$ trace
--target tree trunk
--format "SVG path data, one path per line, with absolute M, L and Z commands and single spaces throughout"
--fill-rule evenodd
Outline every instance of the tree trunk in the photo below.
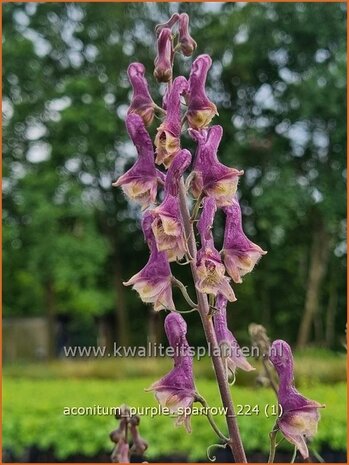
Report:
M 338 300 L 338 296 L 336 284 L 336 280 L 332 277 L 330 288 L 330 293 L 329 298 L 326 315 L 326 330 L 325 337 L 326 347 L 330 348 L 334 345 L 335 331 L 335 323 L 336 311 Z
M 48 328 L 48 358 L 53 359 L 56 355 L 56 342 L 55 313 L 56 315 L 55 306 L 55 299 L 53 286 L 51 281 L 48 281 L 45 286 L 45 300 L 46 312 Z
M 306 294 L 305 304 L 303 316 L 300 326 L 298 335 L 297 346 L 300 348 L 304 348 L 310 340 L 310 331 L 319 306 L 319 297 L 323 280 L 326 274 L 330 247 L 328 234 L 322 222 L 320 223 L 315 230 L 313 236 L 313 242 L 311 252 L 310 262 Z
M 122 276 L 119 256 L 117 258 L 116 256 L 114 264 L 114 279 L 116 294 L 115 308 L 116 316 L 116 327 L 117 345 L 122 346 L 128 346 L 130 342 L 129 332 L 129 328 L 126 305 L 124 297 L 124 288 L 122 282 Z

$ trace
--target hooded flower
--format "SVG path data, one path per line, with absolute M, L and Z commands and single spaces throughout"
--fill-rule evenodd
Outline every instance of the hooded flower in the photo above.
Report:
M 172 28 L 178 20 L 180 16 L 178 13 L 174 13 L 169 20 L 165 23 L 158 24 L 155 28 L 155 30 L 157 37 L 158 37 L 162 30 L 165 29 L 172 29 Z
M 140 116 L 136 114 L 129 114 L 126 119 L 126 124 L 129 135 L 137 149 L 138 154 L 138 158 L 134 165 L 124 174 L 117 179 L 112 185 L 116 187 L 121 186 L 123 191 L 127 197 L 141 205 L 143 209 L 154 203 L 157 195 L 157 186 L 158 182 L 164 182 L 164 175 L 155 167 L 154 158 L 154 152 L 152 142 L 148 133 Z
M 192 130 L 189 131 L 191 136 L 198 144 L 191 176 L 191 188 L 193 196 L 197 198 L 203 193 L 214 198 L 218 207 L 231 205 L 237 189 L 238 179 L 244 172 L 226 166 L 218 161 L 217 152 L 223 133 L 223 128 L 217 125 L 205 130 L 200 131 Z
M 320 415 L 318 409 L 324 407 L 324 405 L 312 400 L 307 399 L 298 392 L 294 385 L 294 380 L 293 355 L 290 347 L 284 340 L 275 340 L 272 345 L 269 358 L 273 364 L 279 376 L 279 381 L 278 400 L 281 407 L 281 416 L 276 423 L 286 439 L 297 447 L 304 459 L 308 458 L 309 454 L 306 442 L 307 439 L 311 439 L 317 432 L 317 426 L 320 419 Z
M 172 45 L 172 39 L 171 30 L 168 28 L 163 28 L 159 34 L 157 41 L 158 50 L 157 55 L 154 62 L 155 67 L 154 72 L 154 76 L 158 82 L 169 82 L 172 78 L 172 58 L 173 54 Z
M 155 312 L 163 309 L 174 310 L 175 308 L 172 297 L 171 277 L 172 279 L 171 270 L 165 252 L 159 251 L 156 245 L 154 236 L 151 229 L 152 215 L 149 213 L 145 213 L 142 224 L 143 232 L 150 249 L 150 256 L 148 262 L 142 270 L 136 274 L 128 281 L 123 283 L 126 287 L 132 285 L 132 288 L 138 292 L 143 302 L 148 303 L 153 303 Z
M 174 359 L 174 368 L 166 375 L 150 387 L 147 391 L 154 391 L 157 400 L 161 406 L 166 407 L 174 414 L 178 414 L 176 425 L 184 425 L 187 431 L 191 432 L 190 417 L 188 411 L 191 407 L 197 396 L 193 377 L 193 364 L 192 357 L 189 350 L 189 346 L 186 338 L 187 328 L 185 321 L 181 315 L 177 313 L 170 313 L 166 318 L 164 323 L 166 335 L 175 354 Z
M 252 371 L 254 369 L 244 356 L 240 347 L 236 339 L 227 326 L 227 316 L 226 312 L 227 300 L 222 294 L 218 294 L 216 298 L 216 303 L 215 305 L 218 311 L 214 316 L 214 326 L 217 339 L 225 366 L 227 377 L 230 370 L 230 372 L 235 376 L 236 368 L 240 368 L 245 371 Z
M 143 64 L 139 63 L 133 63 L 129 65 L 127 73 L 130 82 L 133 88 L 133 94 L 130 106 L 128 110 L 128 114 L 134 113 L 138 114 L 142 117 L 143 121 L 146 126 L 150 125 L 153 121 L 154 115 L 155 104 L 150 95 L 147 81 L 145 77 L 145 68 Z
M 191 56 L 197 46 L 197 44 L 194 39 L 190 36 L 189 29 L 189 17 L 186 13 L 182 13 L 179 17 L 179 42 L 183 55 L 187 56 Z
M 203 54 L 205 55 L 199 55 L 192 64 L 189 80 L 189 93 L 187 117 L 188 122 L 190 127 L 194 129 L 201 129 L 207 127 L 210 123 L 213 117 L 218 114 L 216 105 L 208 99 L 205 90 L 205 84 L 208 71 L 212 64 L 212 61 L 209 55 Z
M 173 159 L 180 150 L 181 118 L 180 96 L 188 91 L 188 81 L 182 76 L 180 76 L 175 79 L 167 96 L 166 101 L 167 114 L 163 122 L 158 129 L 155 140 L 156 152 L 156 163 L 159 164 L 163 163 L 166 168 L 169 167 Z
M 230 301 L 235 301 L 236 297 L 229 283 L 229 279 L 225 275 L 225 268 L 221 260 L 219 252 L 215 249 L 213 237 L 211 231 L 216 210 L 215 200 L 211 197 L 204 198 L 203 210 L 197 226 L 201 239 L 201 247 L 197 254 L 197 260 L 196 264 L 199 281 L 195 284 L 199 291 L 204 293 L 216 295 L 220 293 L 226 297 Z
M 228 207 L 223 208 L 226 216 L 223 249 L 223 260 L 228 273 L 235 283 L 242 283 L 242 276 L 252 271 L 254 267 L 261 257 L 267 253 L 247 238 L 242 228 L 242 218 L 241 209 L 238 200 L 234 199 L 231 205 Z
M 156 242 L 159 251 L 166 251 L 169 261 L 180 260 L 187 251 L 187 248 L 180 210 L 178 192 L 180 179 L 183 173 L 189 165 L 191 161 L 191 155 L 189 151 L 185 149 L 178 153 L 167 173 L 165 185 L 165 196 L 163 202 L 156 208 L 150 211 L 153 218 L 152 227 Z

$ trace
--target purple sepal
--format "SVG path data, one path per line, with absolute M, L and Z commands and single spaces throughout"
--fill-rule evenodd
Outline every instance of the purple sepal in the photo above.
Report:
M 281 416 L 278 420 L 277 424 L 286 439 L 297 447 L 304 459 L 308 459 L 309 455 L 306 440 L 312 439 L 316 433 L 320 415 L 318 409 L 326 406 L 312 400 L 308 399 L 300 394 L 294 385 L 294 379 L 293 356 L 290 346 L 283 340 L 275 340 L 271 346 L 269 358 L 278 373 L 279 379 L 278 401 L 281 407 Z
M 152 123 L 154 116 L 154 112 L 155 104 L 149 92 L 148 84 L 145 75 L 145 68 L 143 64 L 139 63 L 131 63 L 128 68 L 127 72 L 129 80 L 133 88 L 133 94 L 130 106 L 128 110 L 128 114 L 136 113 L 141 116 L 145 125 L 148 126 Z

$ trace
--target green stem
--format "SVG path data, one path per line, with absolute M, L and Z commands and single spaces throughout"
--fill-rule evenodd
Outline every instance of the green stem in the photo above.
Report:
M 172 281 L 174 285 L 180 289 L 182 294 L 186 301 L 191 307 L 196 308 L 197 308 L 197 304 L 192 301 L 188 293 L 184 284 L 173 276 L 172 277 Z
M 210 408 L 207 402 L 203 397 L 198 394 L 197 395 L 196 400 L 202 404 L 205 409 L 205 414 L 217 436 L 221 439 L 226 443 L 230 440 L 226 437 L 219 429 L 215 422 L 211 413 Z
M 275 458 L 276 446 L 277 448 L 276 439 L 278 429 L 274 429 L 269 433 L 270 441 L 270 451 L 268 461 L 268 463 L 273 463 Z

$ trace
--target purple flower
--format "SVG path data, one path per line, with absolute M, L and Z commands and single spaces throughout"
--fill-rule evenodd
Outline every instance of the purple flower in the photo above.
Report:
M 309 454 L 306 442 L 307 439 L 311 439 L 317 432 L 317 426 L 320 419 L 319 409 L 326 406 L 312 400 L 307 399 L 298 392 L 294 385 L 293 355 L 290 347 L 284 340 L 275 340 L 272 345 L 269 359 L 273 364 L 279 376 L 279 381 L 278 400 L 282 410 L 281 416 L 276 423 L 286 439 L 297 447 L 304 459 L 308 458 Z
M 131 84 L 133 88 L 133 94 L 130 106 L 128 110 L 128 114 L 136 113 L 141 116 L 145 125 L 148 126 L 153 122 L 154 114 L 155 104 L 149 92 L 148 84 L 145 75 L 145 68 L 143 64 L 139 63 L 133 63 L 129 65 L 127 73 Z
M 172 28 L 178 20 L 180 16 L 178 13 L 174 13 L 169 20 L 165 23 L 158 24 L 155 28 L 156 35 L 159 36 L 159 35 L 163 29 L 172 29 Z
M 151 386 L 148 390 L 154 391 L 156 398 L 161 406 L 169 408 L 170 412 L 178 415 L 176 425 L 184 425 L 187 431 L 191 431 L 189 408 L 190 409 L 197 396 L 193 377 L 193 364 L 192 357 L 189 350 L 189 346 L 186 338 L 187 328 L 185 321 L 181 315 L 177 313 L 170 313 L 165 319 L 165 331 L 171 347 L 174 349 L 174 368 L 166 375 Z
M 124 440 L 126 439 L 121 439 L 117 444 L 114 449 L 111 458 L 113 462 L 118 463 L 130 463 L 129 452 L 129 444 Z
M 261 257 L 267 253 L 254 243 L 247 238 L 242 228 L 242 218 L 241 209 L 238 200 L 234 199 L 231 205 L 228 207 L 223 208 L 226 216 L 223 249 L 222 253 L 225 266 L 228 273 L 235 283 L 242 283 L 242 276 L 252 271 L 254 267 Z
M 191 188 L 193 196 L 197 198 L 203 193 L 214 198 L 218 207 L 231 205 L 237 189 L 238 179 L 244 172 L 226 166 L 218 161 L 217 152 L 223 133 L 222 126 L 217 125 L 205 130 L 199 131 L 193 130 L 189 130 L 191 136 L 198 144 L 191 176 Z
M 159 164 L 163 163 L 166 168 L 170 166 L 173 159 L 180 149 L 181 117 L 180 96 L 188 91 L 188 82 L 183 76 L 179 76 L 174 81 L 167 96 L 166 101 L 167 114 L 163 122 L 158 129 L 155 140 L 156 152 L 156 163 Z
M 154 219 L 152 223 L 152 228 L 155 238 L 158 250 L 161 251 L 166 251 L 169 261 L 180 260 L 187 251 L 187 248 L 180 210 L 178 192 L 180 179 L 183 173 L 189 165 L 191 161 L 191 155 L 189 151 L 185 149 L 178 152 L 167 173 L 165 185 L 165 196 L 163 202 L 156 208 L 150 211 Z
M 199 55 L 192 65 L 189 80 L 189 93 L 187 117 L 188 122 L 190 127 L 194 129 L 201 129 L 207 127 L 215 115 L 218 114 L 216 105 L 208 99 L 205 90 L 205 85 L 208 71 L 212 64 L 212 61 L 209 55 Z
M 155 202 L 157 194 L 157 184 L 164 181 L 164 175 L 160 171 L 156 169 L 154 161 L 154 152 L 151 139 L 144 125 L 142 118 L 136 114 L 129 114 L 126 118 L 126 124 L 129 135 L 137 149 L 138 154 L 138 158 L 134 165 L 114 183 L 113 186 L 121 186 L 125 195 L 142 206 L 142 210 Z
M 172 297 L 171 278 L 172 280 L 171 270 L 165 253 L 158 250 L 151 228 L 152 216 L 149 212 L 144 215 L 142 226 L 144 235 L 150 249 L 150 256 L 148 261 L 144 268 L 136 274 L 128 281 L 123 283 L 126 287 L 132 285 L 134 290 L 136 290 L 144 303 L 153 303 L 155 312 L 164 309 L 174 310 L 175 308 Z
M 154 62 L 155 67 L 154 72 L 154 76 L 158 82 L 169 82 L 172 78 L 172 57 L 173 55 L 171 30 L 168 28 L 163 28 L 159 34 L 157 41 L 158 50 L 157 55 Z
M 194 39 L 190 36 L 189 29 L 189 17 L 186 13 L 182 13 L 179 17 L 179 42 L 183 55 L 187 56 L 191 56 L 197 46 L 197 44 Z
M 199 280 L 196 284 L 196 288 L 201 292 L 216 295 L 219 293 L 223 294 L 229 301 L 235 301 L 236 297 L 229 283 L 229 279 L 225 275 L 225 268 L 221 260 L 219 252 L 216 250 L 211 230 L 213 223 L 215 213 L 217 208 L 213 197 L 205 197 L 203 204 L 203 210 L 197 226 L 201 237 L 201 247 L 198 252 L 196 266 Z
M 227 377 L 229 371 L 235 376 L 236 368 L 240 368 L 245 371 L 251 371 L 255 369 L 253 368 L 244 356 L 240 347 L 236 339 L 232 333 L 228 328 L 227 323 L 227 316 L 226 312 L 227 300 L 223 295 L 219 294 L 217 296 L 215 305 L 218 311 L 214 316 L 214 326 L 217 339 L 220 348 L 226 371 Z

